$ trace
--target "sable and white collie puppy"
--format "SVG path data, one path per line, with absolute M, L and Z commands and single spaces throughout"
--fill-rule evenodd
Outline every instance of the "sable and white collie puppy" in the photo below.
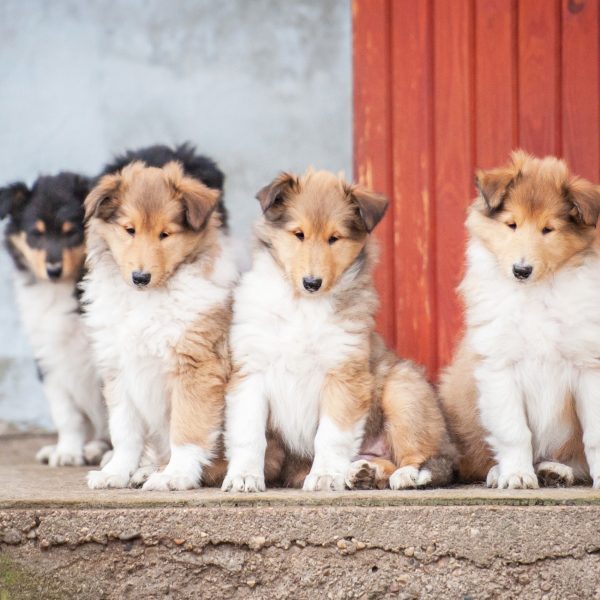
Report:
M 6 246 L 14 261 L 14 280 L 16 299 L 22 321 L 31 344 L 58 436 L 57 444 L 43 447 L 37 454 L 37 459 L 52 466 L 97 464 L 109 447 L 106 409 L 102 396 L 100 382 L 93 364 L 91 347 L 81 317 L 76 285 L 82 274 L 84 255 L 83 201 L 89 189 L 89 180 L 76 174 L 64 172 L 54 176 L 40 176 L 31 189 L 19 182 L 0 189 L 0 218 L 8 217 L 5 233 Z
M 89 472 L 88 483 L 91 488 L 122 487 L 142 484 L 145 490 L 178 490 L 196 488 L 203 482 L 221 482 L 224 472 L 223 461 L 218 459 L 224 404 L 224 387 L 230 371 L 227 337 L 230 321 L 232 288 L 238 277 L 223 225 L 222 189 L 209 188 L 183 156 L 158 167 L 134 160 L 115 173 L 104 176 L 85 200 L 88 242 L 88 273 L 83 281 L 86 321 L 91 331 L 97 362 L 105 384 L 113 457 L 100 471 Z M 215 164 L 207 159 L 197 157 L 221 176 Z M 168 462 L 163 471 L 157 467 Z
M 329 172 L 309 170 L 301 176 L 283 173 L 257 194 L 263 213 L 256 227 L 256 241 L 252 269 L 244 275 L 235 293 L 231 341 L 233 372 L 226 399 L 226 448 L 229 467 L 222 489 L 245 492 L 265 490 L 265 482 L 290 486 L 303 486 L 305 490 L 339 490 L 348 487 L 390 486 L 394 489 L 447 483 L 453 472 L 444 420 L 435 395 L 419 368 L 394 356 L 374 331 L 374 317 L 378 303 L 372 279 L 376 250 L 370 234 L 384 214 L 388 200 L 356 185 L 350 185 Z
M 454 360 L 442 379 L 440 390 L 452 433 L 460 450 L 460 476 L 465 480 L 487 480 L 488 487 L 511 488 L 537 488 L 540 483 L 568 485 L 592 480 L 595 488 L 600 488 L 600 257 L 595 240 L 595 226 L 600 210 L 600 187 L 570 174 L 564 162 L 552 157 L 538 159 L 516 150 L 507 166 L 477 173 L 476 182 L 480 194 L 471 207 L 466 223 L 469 235 L 466 274 L 459 288 L 466 304 L 466 333 Z

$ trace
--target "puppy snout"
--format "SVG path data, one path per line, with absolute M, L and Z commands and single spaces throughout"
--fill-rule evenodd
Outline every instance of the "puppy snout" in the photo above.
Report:
M 135 285 L 141 287 L 148 285 L 151 279 L 151 273 L 144 272 L 140 271 L 132 271 L 132 280 Z
M 318 291 L 322 284 L 322 279 L 311 276 L 303 277 L 303 285 L 306 290 L 312 293 Z
M 530 265 L 522 264 L 513 264 L 513 269 L 512 267 L 513 274 L 516 278 L 520 280 L 524 280 L 528 278 L 531 274 L 534 268 Z
M 46 270 L 47 274 L 50 279 L 57 279 L 61 276 L 63 268 L 61 262 L 55 262 L 53 263 L 46 263 Z

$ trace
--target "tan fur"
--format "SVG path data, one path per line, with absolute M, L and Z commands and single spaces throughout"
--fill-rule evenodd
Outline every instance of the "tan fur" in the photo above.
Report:
M 570 174 L 563 160 L 548 158 L 538 162 L 522 151 L 515 151 L 507 165 L 499 168 L 477 172 L 476 182 L 481 194 L 472 205 L 466 223 L 470 235 L 479 238 L 497 258 L 502 268 L 510 276 L 513 264 L 524 258 L 533 268 L 530 280 L 539 280 L 550 276 L 561 268 L 579 264 L 593 245 L 596 239 L 594 226 L 598 218 L 598 205 L 599 187 Z M 487 434 L 480 422 L 477 404 L 477 392 L 473 374 L 478 360 L 464 339 L 459 345 L 451 364 L 442 374 L 439 389 L 451 436 L 459 449 L 459 476 L 464 481 L 482 481 L 495 463 L 490 449 L 485 440 Z M 571 398 L 565 398 L 564 417 L 574 435 L 555 455 L 546 458 L 563 463 L 580 462 L 584 459 L 581 428 Z M 467 279 L 461 283 L 461 291 L 468 290 L 469 283 Z M 544 228 L 551 229 L 544 234 Z
M 46 231 L 46 227 L 44 221 L 43 221 L 39 219 L 37 220 L 36 220 L 34 225 L 37 232 L 43 235 Z
M 46 263 L 47 259 L 45 250 L 32 248 L 27 244 L 25 231 L 9 236 L 9 241 L 25 261 L 28 267 L 38 280 L 49 280 L 46 267 Z M 58 281 L 74 281 L 80 275 L 85 256 L 85 247 L 82 245 L 63 249 L 62 254 L 62 274 Z
M 104 176 L 85 200 L 86 218 L 97 217 L 90 225 L 107 243 L 126 281 L 130 281 L 132 272 L 139 271 L 152 274 L 148 287 L 160 287 L 183 262 L 194 260 L 210 246 L 218 228 L 219 218 L 213 211 L 219 198 L 219 192 L 207 187 L 195 179 L 185 176 L 180 165 L 172 161 L 162 168 L 146 167 L 139 161 L 126 166 L 119 174 Z M 211 221 L 205 228 L 205 219 Z
M 397 358 L 374 332 L 378 299 L 373 285 L 372 274 L 377 256 L 376 242 L 369 234 L 384 214 L 386 201 L 380 196 L 357 186 L 352 186 L 330 173 L 310 170 L 300 177 L 284 173 L 257 194 L 266 216 L 256 229 L 258 241 L 267 248 L 299 294 L 306 293 L 302 288 L 302 278 L 308 274 L 323 279 L 320 293 L 332 292 L 336 316 L 363 337 L 362 348 L 352 359 L 334 368 L 327 376 L 322 391 L 321 410 L 345 430 L 367 416 L 365 442 L 385 436 L 387 452 L 374 460 L 378 466 L 376 485 L 384 486 L 396 467 L 410 465 L 420 467 L 439 457 L 448 458 L 447 466 L 434 476 L 433 485 L 441 485 L 450 482 L 455 451 L 449 441 L 443 417 L 434 391 L 419 368 Z M 288 454 L 279 480 L 285 485 L 300 487 L 310 468 L 310 462 Z M 347 288 L 335 288 L 342 276 L 360 260 L 357 274 Z M 302 241 L 296 236 L 303 233 Z

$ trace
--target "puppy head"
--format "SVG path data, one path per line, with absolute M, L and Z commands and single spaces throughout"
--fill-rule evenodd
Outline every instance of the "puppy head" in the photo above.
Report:
M 577 264 L 592 244 L 595 236 L 595 228 L 600 212 L 600 187 L 570 174 L 564 161 L 551 157 L 537 159 L 521 151 L 512 152 L 510 163 L 503 167 L 476 173 L 476 181 L 479 197 L 472 206 L 467 222 L 470 233 L 482 240 L 486 247 L 494 253 L 503 272 L 510 278 L 523 284 L 542 280 L 567 264 Z
M 329 172 L 309 170 L 301 176 L 283 173 L 256 194 L 264 215 L 263 223 L 259 230 L 259 237 L 270 251 L 298 293 L 319 295 L 328 293 L 351 267 L 360 263 L 363 256 L 362 252 L 368 236 L 384 215 L 387 205 L 386 199 L 357 185 L 350 185 Z
M 41 176 L 30 189 L 23 183 L 15 183 L 0 189 L 0 218 L 8 218 L 6 233 L 8 247 L 17 266 L 32 273 L 39 280 L 64 281 L 75 281 L 80 274 L 84 257 L 83 201 L 90 188 L 88 179 L 72 173 L 61 173 L 55 176 Z
M 181 264 L 197 256 L 208 233 L 218 228 L 218 217 L 212 214 L 221 192 L 209 188 L 199 181 L 185 175 L 179 162 L 169 162 L 163 168 L 147 167 L 143 162 L 133 162 L 117 173 L 104 176 L 85 200 L 86 218 L 90 221 L 89 227 L 105 241 L 126 282 L 141 289 L 162 286 Z

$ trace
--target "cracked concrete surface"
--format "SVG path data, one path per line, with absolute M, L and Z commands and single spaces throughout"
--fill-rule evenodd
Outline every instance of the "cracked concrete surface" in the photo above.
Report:
M 600 493 L 587 489 L 505 492 L 463 487 L 446 490 L 312 494 L 282 490 L 251 496 L 232 496 L 213 490 L 166 494 L 140 492 L 133 490 L 94 492 L 85 489 L 83 468 L 53 470 L 30 463 L 36 441 L 13 437 L 0 442 L 0 598 L 404 598 L 600 598 Z

